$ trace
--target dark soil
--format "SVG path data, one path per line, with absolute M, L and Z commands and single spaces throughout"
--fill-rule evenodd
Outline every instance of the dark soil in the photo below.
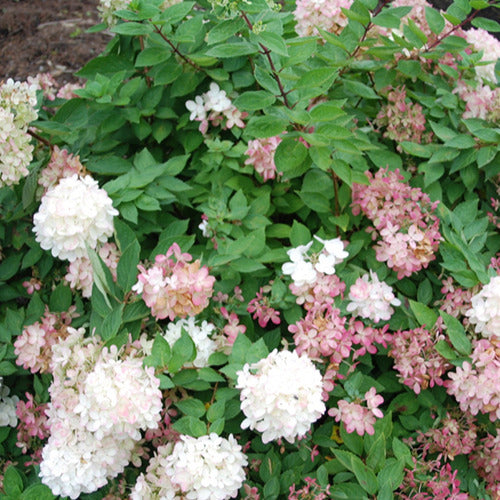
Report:
M 18 80 L 24 80 L 29 76 L 34 76 L 38 73 L 50 72 L 60 84 L 76 80 L 72 73 L 78 70 L 88 61 L 101 53 L 110 39 L 110 35 L 105 33 L 85 33 L 86 30 L 100 22 L 97 10 L 98 0 L 0 0 L 0 81 L 9 77 Z

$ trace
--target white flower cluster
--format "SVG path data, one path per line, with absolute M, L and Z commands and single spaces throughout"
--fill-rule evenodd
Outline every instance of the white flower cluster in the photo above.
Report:
M 500 276 L 492 277 L 488 284 L 483 286 L 482 290 L 471 298 L 471 304 L 472 308 L 465 313 L 469 318 L 470 323 L 475 324 L 475 331 L 482 334 L 485 337 L 496 337 L 500 340 Z
M 90 176 L 80 177 L 76 175 L 61 179 L 57 185 L 49 189 L 43 197 L 38 211 L 34 216 L 34 231 L 42 249 L 51 250 L 53 256 L 62 259 L 66 259 L 71 262 L 80 257 L 87 256 L 86 244 L 94 250 L 98 243 L 105 243 L 113 233 L 113 217 L 119 213 L 113 208 L 111 200 L 105 190 L 99 188 L 98 183 Z
M 489 82 L 494 84 L 498 83 L 495 74 L 495 67 L 496 63 L 500 57 L 500 41 L 485 30 L 481 28 L 477 29 L 472 28 L 465 31 L 465 37 L 467 42 L 472 45 L 475 50 L 479 52 L 483 52 L 481 59 L 481 63 L 488 63 L 490 64 L 476 65 L 475 67 L 477 79 L 485 83 Z
M 382 320 L 387 322 L 395 311 L 391 306 L 397 306 L 401 305 L 400 300 L 395 297 L 391 287 L 384 282 L 379 281 L 377 274 L 370 270 L 370 274 L 365 274 L 356 280 L 355 284 L 351 286 L 349 293 L 349 298 L 352 302 L 347 305 L 347 311 L 364 318 L 368 318 L 376 323 Z
M 189 334 L 195 345 L 197 355 L 194 361 L 185 365 L 187 367 L 193 367 L 200 368 L 208 366 L 208 359 L 217 349 L 217 343 L 210 337 L 216 328 L 214 324 L 203 321 L 200 326 L 196 325 L 195 319 L 192 316 L 185 319 L 177 320 L 179 321 L 169 323 L 163 336 L 168 343 L 172 347 L 181 336 L 183 329 Z
M 241 389 L 241 409 L 246 417 L 241 424 L 242 428 L 254 429 L 262 433 L 262 441 L 265 443 L 282 437 L 291 443 L 298 437 L 302 436 L 309 430 L 312 423 L 319 419 L 326 409 L 322 397 L 322 375 L 307 356 L 303 355 L 299 357 L 296 352 L 284 351 L 279 352 L 275 349 L 265 358 L 251 365 L 245 364 L 242 370 L 237 373 L 237 383 L 236 388 Z
M 196 96 L 194 101 L 189 99 L 185 104 L 190 113 L 190 121 L 201 121 L 199 129 L 202 133 L 206 133 L 209 121 L 215 126 L 219 125 L 223 120 L 226 120 L 225 128 L 231 128 L 234 126 L 243 128 L 244 124 L 242 120 L 246 115 L 238 110 L 227 96 L 225 91 L 220 89 L 217 83 L 212 82 L 208 91 L 200 96 Z
M 282 268 L 283 274 L 290 275 L 296 286 L 300 287 L 307 284 L 311 285 L 315 283 L 318 277 L 318 272 L 328 275 L 335 274 L 335 266 L 343 261 L 348 255 L 340 238 L 336 238 L 331 240 L 324 240 L 314 235 L 316 240 L 320 241 L 324 246 L 320 254 L 310 256 L 307 254 L 313 243 L 311 240 L 307 245 L 301 245 L 286 251 L 291 261 L 283 264 Z
M 68 327 L 69 336 L 52 347 L 53 353 L 51 365 L 53 381 L 49 389 L 51 397 L 47 413 L 50 437 L 42 452 L 42 461 L 40 467 L 40 477 L 55 495 L 67 496 L 74 500 L 84 493 L 90 493 L 104 486 L 108 480 L 121 473 L 133 457 L 134 448 L 141 436 L 139 430 L 157 428 L 162 406 L 162 395 L 159 389 L 159 381 L 154 375 L 154 369 L 142 367 L 143 355 L 139 355 L 138 346 L 134 344 L 128 347 L 126 355 L 121 356 L 115 346 L 104 349 L 96 336 L 84 340 L 85 330 Z
M 183 498 L 189 500 L 223 500 L 236 497 L 245 479 L 244 468 L 247 464 L 247 459 L 233 434 L 227 439 L 213 433 L 198 438 L 182 435 L 172 450 L 171 444 L 158 448 L 145 473 L 140 475 L 131 494 L 131 500 L 149 500 L 153 498 L 164 500 Z
M 29 123 L 37 118 L 37 113 L 34 108 L 37 102 L 36 95 L 36 86 L 23 82 L 15 82 L 10 78 L 0 86 L 0 187 L 17 184 L 21 179 L 29 174 L 27 167 L 32 159 L 33 146 L 30 144 L 31 138 L 27 131 Z
M 10 389 L 2 383 L 4 378 L 0 377 L 0 427 L 10 426 L 11 427 L 16 427 L 18 419 L 16 413 L 17 403 L 19 402 L 19 398 L 17 396 L 13 396 L 9 397 Z

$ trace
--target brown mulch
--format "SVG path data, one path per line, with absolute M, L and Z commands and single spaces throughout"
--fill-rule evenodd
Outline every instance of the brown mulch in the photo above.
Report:
M 97 10 L 98 0 L 0 0 L 0 81 L 9 77 L 18 80 L 24 80 L 29 76 L 34 76 L 38 73 L 50 72 L 60 84 L 76 80 L 72 73 L 79 70 L 87 61 L 101 54 L 111 37 L 107 33 L 85 33 L 86 30 L 100 22 Z

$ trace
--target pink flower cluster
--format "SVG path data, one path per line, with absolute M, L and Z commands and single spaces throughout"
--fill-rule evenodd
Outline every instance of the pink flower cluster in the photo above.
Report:
M 473 466 L 476 470 L 479 476 L 486 480 L 487 484 L 487 489 L 494 500 L 500 498 L 500 435 L 497 429 L 497 437 L 489 434 L 484 438 L 480 440 L 471 457 Z
M 239 128 L 244 128 L 245 126 L 243 119 L 247 117 L 248 113 L 239 111 L 227 96 L 225 91 L 220 89 L 216 82 L 211 82 L 209 91 L 200 96 L 196 96 L 194 101 L 188 100 L 185 105 L 190 112 L 190 121 L 200 121 L 199 131 L 203 134 L 207 133 L 209 122 L 214 126 L 218 126 L 224 122 L 224 128 L 229 129 L 235 126 Z
M 306 353 L 309 358 L 321 362 L 325 358 L 329 358 L 331 362 L 338 366 L 345 358 L 349 357 L 351 349 L 352 341 L 350 333 L 346 330 L 345 325 L 346 318 L 340 315 L 340 310 L 331 306 L 330 304 L 316 304 L 308 310 L 305 317 L 294 324 L 289 326 L 288 330 L 295 335 L 293 336 L 296 347 L 296 350 L 299 355 Z
M 465 111 L 462 116 L 464 119 L 473 118 L 479 118 L 496 124 L 500 119 L 500 88 L 493 89 L 487 85 L 480 82 L 474 87 L 467 85 L 464 81 L 459 81 L 454 92 L 458 92 L 459 97 L 465 102 Z
M 230 314 L 225 307 L 221 307 L 220 310 L 222 316 L 227 322 L 223 328 L 223 332 L 225 336 L 224 340 L 229 346 L 233 345 L 236 338 L 239 334 L 244 334 L 246 331 L 246 326 L 239 323 L 239 318 L 236 313 L 232 312 Z
M 48 164 L 40 173 L 38 181 L 38 184 L 43 187 L 43 194 L 45 194 L 49 188 L 56 185 L 61 178 L 71 177 L 75 174 L 83 176 L 87 173 L 84 167 L 79 160 L 79 156 L 75 156 L 71 154 L 65 149 L 60 150 L 57 146 L 53 146 L 52 152 L 50 160 Z
M 349 294 L 349 298 L 351 301 L 347 306 L 347 311 L 364 318 L 370 318 L 375 324 L 381 321 L 388 321 L 394 312 L 394 309 L 390 306 L 397 306 L 401 305 L 401 301 L 395 297 L 390 286 L 384 282 L 379 280 L 377 274 L 370 270 L 370 274 L 365 274 L 356 280 L 355 284 L 350 287 Z
M 48 372 L 52 356 L 52 346 L 60 340 L 65 338 L 67 334 L 67 328 L 71 323 L 72 319 L 79 316 L 75 311 L 76 309 L 73 305 L 67 312 L 59 313 L 51 313 L 47 308 L 41 320 L 25 327 L 14 343 L 15 353 L 17 357 L 16 364 L 33 373 L 42 372 Z
M 41 445 L 40 441 L 46 439 L 49 434 L 48 417 L 47 419 L 46 410 L 49 404 L 37 404 L 34 399 L 32 394 L 26 393 L 27 402 L 21 400 L 17 403 L 16 414 L 19 420 L 17 428 L 17 440 L 16 444 L 22 451 L 25 456 L 29 450 L 33 450 L 32 459 L 32 464 L 39 464 L 41 457 Z
M 318 27 L 328 32 L 339 34 L 348 23 L 348 19 L 342 11 L 342 8 L 349 10 L 354 0 L 297 0 L 294 15 L 296 22 L 296 31 L 299 36 L 304 36 L 319 35 Z
M 399 279 L 427 267 L 430 262 L 435 259 L 435 253 L 438 249 L 441 238 L 439 231 L 439 220 L 433 213 L 439 202 L 431 202 L 429 197 L 418 188 L 413 188 L 403 181 L 403 177 L 398 170 L 392 172 L 387 169 L 381 169 L 373 176 L 370 171 L 365 172 L 369 180 L 369 185 L 365 185 L 354 183 L 352 187 L 352 211 L 356 215 L 362 212 L 373 222 L 375 229 L 371 228 L 373 239 L 377 239 L 377 233 L 382 237 L 375 247 L 377 261 L 386 262 L 388 266 L 396 271 Z
M 148 269 L 141 265 L 137 266 L 139 270 L 138 281 L 133 289 L 136 293 L 141 294 L 143 299 L 155 318 L 160 319 L 168 318 L 172 321 L 176 318 L 184 318 L 188 316 L 195 316 L 208 306 L 209 299 L 212 295 L 215 278 L 209 275 L 208 267 L 204 266 L 200 267 L 200 260 L 191 261 L 193 257 L 187 253 L 182 253 L 178 244 L 174 242 L 165 255 L 157 255 L 154 264 Z
M 440 309 L 454 317 L 458 318 L 464 316 L 471 306 L 472 295 L 478 291 L 478 287 L 474 287 L 470 289 L 464 289 L 461 287 L 454 284 L 452 276 L 442 281 L 443 287 L 441 288 L 441 292 L 444 296 L 441 300 L 435 303 L 440 307 Z M 467 321 L 467 319 L 463 317 L 463 322 Z
M 310 309 L 316 304 L 333 304 L 335 297 L 343 295 L 346 285 L 337 275 L 318 273 L 313 284 L 305 283 L 299 286 L 292 282 L 289 287 L 291 291 L 297 298 L 296 303 L 303 306 L 306 310 Z
M 270 302 L 267 294 L 271 293 L 271 285 L 267 285 L 260 288 L 259 292 L 257 292 L 256 297 L 251 300 L 248 305 L 247 310 L 249 313 L 253 313 L 253 319 L 258 319 L 259 326 L 265 328 L 270 320 L 275 325 L 280 324 L 280 312 L 270 306 Z
M 73 83 L 67 83 L 60 87 L 58 83 L 50 73 L 40 73 L 33 77 L 28 77 L 28 82 L 32 85 L 36 86 L 36 88 L 42 90 L 44 97 L 52 102 L 55 98 L 70 99 L 78 97 L 73 91 L 82 88 L 81 85 Z
M 393 357 L 395 361 L 394 368 L 403 384 L 407 385 L 418 395 L 422 389 L 436 385 L 441 386 L 445 384 L 442 377 L 451 366 L 445 358 L 441 356 L 435 348 L 436 343 L 447 338 L 441 331 L 440 323 L 430 330 L 420 327 L 413 330 L 401 331 L 394 333 L 390 342 L 389 356 Z
M 498 339 L 494 337 L 489 339 L 474 340 L 471 361 L 466 361 L 459 367 L 448 373 L 449 380 L 445 382 L 448 394 L 453 395 L 459 403 L 461 410 L 475 415 L 479 412 L 489 415 L 490 420 L 494 422 L 500 418 L 500 347 Z
M 475 423 L 474 417 L 469 414 L 461 414 L 456 418 L 449 413 L 439 422 L 439 426 L 435 428 L 430 429 L 424 433 L 418 430 L 416 441 L 422 445 L 427 453 L 438 453 L 437 459 L 441 460 L 442 456 L 445 460 L 454 460 L 455 456 L 462 454 L 468 454 L 472 452 L 476 445 L 477 433 L 478 429 Z
M 82 256 L 69 263 L 67 270 L 68 271 L 64 278 L 71 288 L 75 290 L 82 290 L 82 297 L 89 298 L 92 294 L 92 287 L 94 282 L 92 265 L 88 256 Z M 106 243 L 99 248 L 97 253 L 101 258 L 110 271 L 115 282 L 117 278 L 117 269 L 120 253 L 115 243 Z
M 330 416 L 335 417 L 336 422 L 342 421 L 345 427 L 346 432 L 349 433 L 356 431 L 358 435 L 362 436 L 365 432 L 370 435 L 374 435 L 374 425 L 376 421 L 375 417 L 380 418 L 384 417 L 382 411 L 378 408 L 384 401 L 383 397 L 377 394 L 374 386 L 364 394 L 365 407 L 360 404 L 362 401 L 349 402 L 345 400 L 339 400 L 337 404 L 338 408 L 332 408 L 327 411 Z
M 321 500 L 326 500 L 331 498 L 330 491 L 330 485 L 328 485 L 324 488 L 317 483 L 317 478 L 305 477 L 304 480 L 305 484 L 301 489 L 296 490 L 296 486 L 294 483 L 289 489 L 289 493 L 288 500 L 306 500 L 310 499 Z
M 375 120 L 375 124 L 380 127 L 386 127 L 383 137 L 393 140 L 399 143 L 406 141 L 417 143 L 425 143 L 430 142 L 430 133 L 425 132 L 426 117 L 423 113 L 421 105 L 413 103 L 406 98 L 406 90 L 404 88 L 395 88 L 390 91 L 387 97 L 389 103 L 381 108 Z M 402 151 L 399 144 L 396 150 Z
M 280 136 L 273 136 L 273 137 L 251 140 L 248 143 L 248 147 L 245 153 L 249 158 L 243 163 L 246 165 L 253 165 L 257 173 L 260 174 L 265 182 L 281 175 L 281 173 L 277 173 L 276 166 L 274 162 L 274 154 L 281 140 Z
M 447 463 L 443 465 L 438 459 L 428 459 L 424 452 L 423 456 L 417 459 L 413 456 L 414 466 L 412 470 L 406 468 L 406 474 L 401 485 L 395 493 L 395 498 L 403 500 L 468 500 L 470 496 L 466 493 L 460 493 L 460 481 L 457 477 L 458 470 L 452 470 L 451 466 Z
M 380 328 L 376 328 L 364 325 L 362 321 L 351 318 L 349 322 L 349 332 L 351 336 L 353 344 L 361 346 L 354 352 L 353 358 L 354 360 L 368 352 L 371 354 L 375 354 L 378 350 L 375 344 L 380 344 L 385 348 L 387 347 L 388 343 L 392 338 L 392 334 L 388 333 L 389 325 L 387 324 Z

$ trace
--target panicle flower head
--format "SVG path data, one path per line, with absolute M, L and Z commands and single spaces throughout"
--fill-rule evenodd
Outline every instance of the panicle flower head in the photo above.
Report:
M 273 136 L 273 137 L 251 140 L 248 143 L 248 147 L 245 153 L 249 158 L 245 160 L 244 165 L 253 165 L 256 172 L 262 176 L 264 182 L 273 179 L 281 174 L 277 172 L 276 166 L 274 162 L 274 155 L 276 150 L 282 139 L 278 136 Z
M 462 116 L 464 119 L 473 118 L 477 118 L 496 123 L 500 117 L 500 89 L 496 88 L 492 89 L 489 85 L 477 82 L 475 88 L 462 81 L 459 81 L 454 92 L 457 92 L 459 96 L 465 103 L 465 111 Z
M 104 347 L 97 335 L 88 338 L 84 338 L 85 330 L 68 327 L 68 337 L 51 347 L 53 352 L 51 363 L 53 381 L 49 389 L 51 398 L 47 411 L 50 436 L 42 452 L 42 461 L 40 465 L 40 476 L 44 484 L 48 485 L 54 494 L 76 499 L 83 493 L 90 493 L 104 486 L 110 478 L 116 477 L 132 459 L 135 446 L 141 436 L 139 431 L 157 427 L 162 406 L 162 395 L 152 367 L 143 368 L 144 353 L 140 342 L 129 343 L 119 351 L 116 346 Z
M 333 307 L 329 304 L 316 304 L 308 310 L 306 316 L 293 325 L 288 326 L 289 331 L 294 334 L 294 342 L 296 346 L 297 353 L 301 356 L 304 352 L 309 358 L 322 362 L 327 357 L 333 363 L 340 364 L 341 361 L 349 356 L 351 349 L 352 341 L 348 332 L 345 327 L 345 323 L 346 319 L 340 315 L 340 310 Z
M 189 99 L 185 104 L 190 114 L 190 121 L 201 121 L 199 129 L 203 134 L 207 133 L 209 121 L 213 126 L 217 126 L 224 122 L 224 128 L 229 129 L 235 126 L 239 128 L 244 128 L 245 126 L 243 119 L 247 117 L 248 113 L 239 111 L 227 96 L 226 92 L 219 87 L 217 83 L 212 82 L 209 87 L 208 91 L 200 96 L 196 96 L 194 101 Z
M 271 290 L 271 285 L 267 285 L 260 288 L 259 292 L 257 292 L 256 297 L 251 300 L 248 305 L 247 310 L 249 313 L 253 313 L 253 319 L 257 319 L 260 327 L 265 328 L 270 320 L 275 325 L 280 324 L 280 312 L 271 307 L 267 295 Z
M 497 430 L 496 437 L 488 433 L 487 436 L 480 440 L 471 456 L 472 465 L 480 477 L 486 480 L 487 484 L 487 491 L 491 494 L 492 498 L 499 498 L 500 492 L 500 435 Z
M 417 442 L 424 445 L 427 452 L 432 453 L 438 453 L 438 459 L 454 460 L 455 456 L 462 454 L 467 455 L 473 451 L 476 445 L 477 433 L 478 428 L 475 424 L 475 420 L 473 416 L 469 414 L 465 414 L 457 412 L 456 418 L 449 413 L 440 421 L 438 427 L 432 428 L 425 432 L 417 431 Z
M 67 336 L 67 326 L 71 325 L 71 320 L 79 315 L 75 313 L 75 308 L 74 306 L 64 313 L 52 313 L 46 308 L 43 318 L 39 321 L 25 327 L 20 335 L 16 339 L 14 343 L 14 351 L 17 357 L 16 364 L 27 370 L 28 369 L 33 373 L 41 372 L 43 373 L 48 372 L 52 356 L 52 346 Z
M 309 358 L 305 355 L 299 357 L 296 352 L 284 351 L 279 352 L 275 349 L 265 358 L 256 363 L 244 365 L 243 369 L 237 372 L 237 388 L 241 390 L 241 409 L 245 416 L 241 426 L 247 428 L 254 429 L 262 433 L 262 441 L 266 443 L 279 438 L 285 438 L 288 442 L 293 443 L 297 437 L 302 437 L 309 429 L 312 423 L 319 419 L 326 409 L 322 399 L 322 375 Z
M 365 172 L 370 181 L 369 185 L 353 184 L 352 195 L 353 201 L 352 205 L 354 214 L 364 213 L 373 223 L 375 227 L 373 238 L 377 239 L 377 232 L 381 237 L 375 247 L 377 261 L 384 262 L 398 273 L 398 280 L 426 267 L 435 257 L 441 238 L 439 231 L 439 219 L 433 214 L 438 202 L 431 203 L 430 198 L 418 188 L 412 188 L 401 180 L 405 179 L 399 174 L 399 170 L 392 172 L 387 169 L 380 169 L 374 176 L 369 171 Z
M 296 286 L 296 283 L 291 283 L 289 287 L 293 295 L 297 296 L 296 303 L 303 306 L 307 310 L 311 309 L 316 304 L 333 304 L 335 297 L 339 296 L 339 295 L 343 297 L 343 292 L 345 291 L 346 285 L 337 275 L 331 275 L 319 273 L 316 280 L 312 285 L 306 283 L 301 286 Z
M 346 432 L 349 433 L 356 431 L 358 435 L 362 436 L 365 432 L 370 435 L 374 434 L 374 426 L 376 418 L 383 418 L 383 412 L 377 407 L 385 401 L 382 396 L 376 394 L 376 390 L 374 386 L 370 390 L 365 393 L 364 400 L 367 406 L 363 406 L 358 402 L 351 402 L 344 400 L 339 400 L 337 404 L 337 408 L 332 408 L 328 410 L 328 414 L 335 418 L 336 422 L 342 421 L 345 427 Z
M 387 94 L 388 104 L 382 107 L 375 120 L 375 124 L 381 127 L 387 127 L 382 136 L 394 140 L 399 143 L 406 141 L 421 143 L 425 143 L 430 142 L 430 134 L 425 133 L 426 119 L 420 104 L 416 104 L 408 100 L 406 96 L 406 90 L 403 88 L 394 88 Z M 401 147 L 398 143 L 397 149 L 401 152 Z
M 225 307 L 221 307 L 220 310 L 222 316 L 227 320 L 227 324 L 223 327 L 223 332 L 225 336 L 222 340 L 224 345 L 232 346 L 236 339 L 239 334 L 244 334 L 246 331 L 246 326 L 239 323 L 239 319 L 236 313 L 233 312 L 229 313 Z M 224 351 L 224 346 L 222 350 Z
M 247 464 L 247 458 L 234 436 L 230 434 L 227 439 L 212 433 L 207 435 L 196 438 L 190 436 L 182 435 L 174 447 L 172 453 L 167 456 L 165 462 L 166 474 L 179 493 L 183 498 L 195 500 L 205 498 L 203 499 L 223 500 L 236 497 L 245 479 L 245 473 L 244 468 Z
M 392 288 L 384 282 L 379 281 L 378 276 L 374 272 L 370 270 L 370 274 L 365 274 L 356 280 L 355 284 L 351 286 L 349 293 L 349 298 L 351 301 L 347 306 L 347 311 L 364 318 L 368 318 L 377 324 L 380 320 L 388 322 L 395 310 L 390 306 L 397 306 L 401 305 L 400 300 L 396 298 L 392 291 Z
M 51 250 L 53 256 L 62 259 L 66 259 L 71 262 L 80 257 L 87 256 L 87 246 L 94 250 L 99 243 L 105 243 L 114 232 L 113 217 L 118 215 L 118 211 L 113 208 L 111 200 L 105 190 L 98 187 L 98 183 L 91 176 L 80 177 L 75 174 L 60 180 L 58 184 L 49 189 L 42 198 L 38 212 L 33 216 L 36 239 L 44 250 Z
M 473 340 L 473 351 L 471 355 L 471 362 L 465 361 L 461 367 L 456 367 L 454 371 L 448 372 L 448 379 L 444 384 L 449 394 L 454 396 L 458 402 L 462 411 L 475 415 L 479 413 L 488 414 L 492 423 L 500 418 L 500 393 L 498 385 L 500 378 L 500 349 L 498 337 L 492 337 L 489 339 Z
M 498 40 L 486 30 L 479 28 L 471 28 L 465 31 L 465 38 L 475 51 L 483 53 L 481 60 L 482 63 L 489 63 L 483 65 L 479 64 L 475 66 L 476 74 L 477 78 L 480 82 L 496 84 L 495 67 L 496 63 L 500 57 L 500 41 Z
M 196 349 L 196 357 L 192 363 L 188 363 L 183 366 L 187 367 L 195 367 L 200 368 L 208 366 L 208 358 L 217 350 L 217 345 L 215 341 L 212 337 L 216 327 L 211 323 L 204 321 L 199 325 L 197 325 L 194 317 L 190 317 L 186 319 L 181 319 L 175 322 L 169 323 L 163 335 L 168 344 L 172 347 L 181 336 L 183 328 L 192 340 Z
M 443 298 L 435 303 L 442 310 L 454 317 L 458 318 L 464 316 L 471 307 L 471 301 L 473 294 L 477 291 L 477 287 L 473 287 L 472 289 L 465 289 L 454 284 L 452 276 L 442 281 L 443 286 L 441 289 L 441 293 L 443 294 Z M 463 319 L 465 325 L 466 318 Z
M 445 385 L 442 376 L 452 367 L 447 361 L 435 348 L 436 343 L 447 340 L 441 330 L 440 323 L 430 330 L 420 327 L 413 330 L 401 331 L 394 333 L 390 342 L 390 349 L 389 356 L 393 357 L 395 361 L 394 367 L 403 383 L 408 386 L 418 395 L 422 389 L 436 385 Z
M 39 441 L 47 438 L 49 434 L 48 417 L 47 419 L 46 410 L 49 404 L 37 404 L 34 399 L 32 394 L 26 393 L 26 402 L 21 400 L 17 402 L 16 413 L 19 420 L 17 428 L 17 440 L 16 444 L 26 456 L 29 450 L 33 450 L 32 458 L 34 463 L 38 464 L 41 458 L 39 455 L 41 450 L 41 446 Z
M 78 157 L 71 154 L 65 149 L 60 149 L 56 146 L 54 146 L 49 164 L 40 172 L 38 182 L 44 189 L 44 195 L 48 189 L 56 185 L 61 178 L 71 177 L 74 175 L 82 175 L 85 171 L 85 170 Z
M 297 0 L 294 13 L 294 17 L 297 22 L 295 29 L 299 36 L 303 36 L 320 35 L 318 28 L 322 29 L 330 33 L 339 34 L 348 23 L 348 19 L 342 11 L 342 8 L 349 10 L 354 0 Z
M 471 308 L 465 313 L 471 323 L 475 325 L 475 331 L 485 337 L 490 337 L 500 340 L 500 276 L 496 276 L 491 278 L 489 283 L 483 286 L 479 293 L 475 294 L 471 299 Z
M 215 278 L 209 275 L 208 267 L 201 265 L 200 259 L 190 263 L 192 256 L 187 253 L 182 253 L 179 246 L 174 242 L 165 255 L 156 255 L 154 264 L 148 269 L 141 265 L 137 266 L 139 270 L 138 281 L 132 289 L 142 296 L 144 301 L 158 320 L 168 318 L 172 321 L 176 318 L 184 318 L 188 316 L 195 316 L 208 306 L 209 299 L 212 295 Z

